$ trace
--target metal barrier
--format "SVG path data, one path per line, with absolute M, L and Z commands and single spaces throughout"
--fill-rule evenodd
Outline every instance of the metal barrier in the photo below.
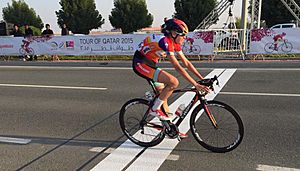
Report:
M 244 31 L 241 29 L 214 29 L 214 52 L 215 56 L 223 56 L 224 58 L 224 55 L 228 56 L 237 57 L 241 57 L 244 61 L 244 56 L 245 56 L 243 48 L 246 45 L 243 45 L 242 36 Z

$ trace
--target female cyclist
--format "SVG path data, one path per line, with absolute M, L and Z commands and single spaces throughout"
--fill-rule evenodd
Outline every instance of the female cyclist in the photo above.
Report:
M 185 37 L 188 32 L 188 28 L 186 24 L 182 21 L 178 19 L 170 19 L 166 20 L 164 25 L 162 25 L 162 33 L 165 35 L 154 35 L 146 37 L 143 41 L 139 46 L 139 49 L 135 52 L 133 60 L 133 69 L 136 74 L 148 80 L 151 80 L 155 82 L 155 87 L 160 93 L 159 97 L 155 100 L 154 104 L 149 114 L 157 117 L 162 120 L 170 120 L 170 113 L 167 101 L 168 97 L 170 97 L 173 91 L 178 87 L 179 83 L 176 77 L 162 69 L 156 67 L 156 63 L 157 63 L 160 57 L 168 57 L 168 59 L 172 64 L 176 71 L 178 72 L 198 90 L 204 92 L 208 92 L 209 88 L 201 85 L 197 83 L 179 63 L 175 56 L 176 55 L 179 57 L 185 67 L 197 77 L 201 80 L 203 79 L 202 75 L 198 72 L 190 61 L 186 58 L 181 49 L 181 45 L 183 44 Z M 162 105 L 167 114 L 168 115 L 164 114 L 161 110 Z

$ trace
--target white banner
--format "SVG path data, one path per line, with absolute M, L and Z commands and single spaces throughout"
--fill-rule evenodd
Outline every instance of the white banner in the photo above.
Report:
M 213 38 L 214 34 L 213 31 L 207 31 L 205 32 L 191 32 L 187 34 L 186 39 L 182 47 L 182 50 L 184 54 L 189 55 L 212 55 L 213 53 L 214 46 L 213 42 Z
M 0 55 L 16 55 L 14 56 L 23 55 L 77 55 L 75 56 L 84 55 L 133 55 L 138 46 L 148 34 L 121 34 L 117 35 L 109 35 L 87 36 L 54 36 L 44 37 L 40 36 L 34 37 L 0 37 Z M 185 53 L 189 55 L 204 55 L 213 54 L 213 45 L 212 41 L 213 33 L 211 32 L 197 32 L 193 33 L 189 33 L 188 38 L 182 47 Z
M 40 37 L 42 36 L 34 37 L 21 38 L 7 37 L 0 37 L 0 55 L 78 55 L 76 56 L 83 55 L 132 55 L 134 52 L 136 47 L 143 39 L 146 35 L 106 35 L 104 36 L 62 36 Z
M 300 53 L 300 28 L 286 28 L 284 29 L 256 29 L 251 31 L 251 37 L 249 53 L 252 54 L 293 54 Z

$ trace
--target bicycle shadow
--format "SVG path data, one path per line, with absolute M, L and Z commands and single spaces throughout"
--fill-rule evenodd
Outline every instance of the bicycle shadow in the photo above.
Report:
M 120 140 L 115 141 L 103 140 L 96 140 L 76 139 L 61 138 L 45 137 L 28 136 L 8 135 L 0 135 L 0 137 L 19 138 L 23 139 L 27 139 L 31 140 L 29 144 L 33 144 L 50 145 L 61 145 L 61 144 L 73 146 L 90 147 L 106 147 L 114 143 L 116 147 L 120 145 L 124 142 Z M 12 142 L 0 142 L 0 144 L 20 145 L 24 145 Z

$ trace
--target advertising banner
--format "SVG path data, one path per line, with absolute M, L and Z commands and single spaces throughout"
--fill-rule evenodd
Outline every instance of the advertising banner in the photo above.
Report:
M 251 36 L 249 53 L 252 54 L 293 54 L 300 53 L 300 38 L 299 40 L 300 33 L 300 29 L 298 28 L 286 28 L 284 29 L 256 29 L 251 31 Z
M 213 38 L 214 34 L 213 31 L 207 31 L 205 32 L 191 32 L 187 34 L 186 39 L 182 47 L 182 50 L 184 54 L 189 55 L 212 55 L 213 53 L 214 46 L 213 42 Z
M 16 56 L 23 55 L 72 55 L 76 56 L 93 55 L 133 55 L 138 46 L 143 40 L 147 36 L 152 34 L 120 34 L 116 35 L 78 36 L 45 36 L 23 37 L 0 37 L 0 56 L 8 55 L 12 55 Z M 192 32 L 187 35 L 185 42 L 182 47 L 184 53 L 188 55 L 208 55 L 213 54 L 213 32 Z

